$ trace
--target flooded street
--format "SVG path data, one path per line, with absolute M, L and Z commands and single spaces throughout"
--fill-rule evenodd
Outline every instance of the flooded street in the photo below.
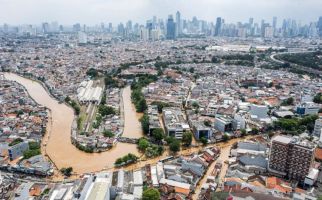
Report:
M 131 90 L 130 86 L 128 86 L 124 88 L 122 93 L 123 105 L 124 105 L 123 109 L 125 114 L 124 118 L 125 122 L 124 127 L 123 137 L 134 138 L 139 138 L 143 136 L 143 134 L 140 122 L 136 119 L 140 119 L 141 118 L 143 114 L 141 113 L 136 113 L 135 108 L 135 107 L 131 102 Z
M 59 104 L 57 100 L 53 99 L 42 86 L 40 83 L 19 76 L 11 73 L 5 73 L 5 77 L 9 80 L 16 81 L 24 86 L 35 101 L 41 105 L 45 106 L 51 110 L 48 125 L 48 131 L 44 139 L 48 145 L 42 147 L 42 152 L 45 152 L 58 168 L 69 167 L 73 167 L 74 172 L 79 173 L 84 173 L 98 171 L 110 168 L 114 166 L 114 161 L 118 158 L 128 153 L 132 153 L 139 155 L 136 145 L 132 144 L 119 143 L 113 148 L 108 151 L 101 153 L 94 153 L 92 154 L 83 152 L 77 149 L 71 142 L 71 128 L 74 116 L 73 109 L 64 104 Z M 123 96 L 125 116 L 125 121 L 124 136 L 129 137 L 140 137 L 141 133 L 140 124 L 138 120 L 138 116 L 131 104 L 131 91 L 129 87 L 124 89 Z

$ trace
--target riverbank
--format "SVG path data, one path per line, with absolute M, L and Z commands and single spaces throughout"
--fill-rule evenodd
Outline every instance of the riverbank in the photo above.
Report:
M 140 155 L 135 144 L 129 144 L 119 143 L 108 151 L 100 153 L 96 153 L 88 154 L 77 149 L 71 142 L 71 130 L 74 117 L 74 113 L 73 109 L 66 105 L 60 103 L 49 95 L 45 88 L 38 82 L 10 73 L 5 73 L 5 77 L 9 80 L 16 81 L 25 87 L 29 94 L 37 103 L 46 107 L 51 110 L 52 121 L 50 137 L 44 136 L 49 138 L 46 145 L 46 154 L 50 157 L 57 167 L 59 169 L 66 167 L 73 167 L 74 172 L 77 174 L 88 173 L 113 168 L 116 159 L 129 153 L 133 153 L 139 156 Z M 135 120 L 139 124 L 138 118 L 133 119 L 126 119 L 129 123 L 125 122 L 125 126 L 130 126 Z M 125 135 L 129 135 L 134 132 L 132 131 Z M 129 110 L 129 112 L 135 112 L 135 110 Z M 137 116 L 133 114 L 129 116 Z M 130 127 L 126 130 L 131 130 Z

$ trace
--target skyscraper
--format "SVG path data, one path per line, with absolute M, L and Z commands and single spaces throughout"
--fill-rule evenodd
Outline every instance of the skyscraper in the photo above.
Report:
M 320 16 L 319 19 L 317 26 L 317 27 L 319 30 L 319 36 L 322 37 L 322 16 Z
M 177 35 L 180 35 L 182 32 L 181 17 L 181 15 L 179 11 L 177 11 L 176 14 L 176 29 Z
M 175 23 L 172 15 L 169 15 L 167 22 L 167 31 L 166 38 L 170 40 L 174 40 L 176 37 L 176 25 Z
M 215 28 L 215 32 L 214 36 L 219 36 L 221 32 L 222 25 L 222 21 L 221 17 L 217 17 L 216 22 Z

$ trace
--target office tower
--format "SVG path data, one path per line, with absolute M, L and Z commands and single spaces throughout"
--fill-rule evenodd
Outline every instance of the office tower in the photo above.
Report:
M 48 33 L 49 31 L 49 24 L 47 23 L 43 23 L 42 25 L 42 29 L 43 33 Z
M 58 22 L 52 22 L 50 26 L 50 32 L 58 32 L 59 31 L 59 27 Z
M 81 25 L 78 23 L 73 25 L 73 30 L 74 32 L 78 32 L 81 31 Z
M 167 22 L 167 31 L 166 38 L 170 40 L 174 40 L 176 37 L 175 38 L 176 29 L 176 25 L 175 23 L 172 15 L 169 15 Z
M 179 11 L 177 11 L 176 14 L 176 30 L 177 34 L 175 35 L 180 35 L 182 32 L 181 17 L 181 15 Z
M 118 25 L 118 29 L 117 29 L 119 36 L 120 34 L 123 38 L 125 35 L 125 29 L 123 23 L 121 23 Z
M 5 23 L 3 26 L 3 31 L 4 33 L 8 33 L 9 32 L 9 28 L 8 24 Z
M 154 15 L 152 20 L 153 26 L 154 30 L 157 26 L 157 17 L 155 16 Z
M 249 18 L 249 27 L 251 28 L 253 26 L 254 20 L 253 18 Z
M 108 28 L 108 30 L 110 33 L 113 32 L 113 28 L 112 23 L 109 23 Z
M 320 16 L 319 19 L 317 26 L 319 32 L 319 36 L 322 37 L 322 16 Z
M 126 29 L 128 33 L 132 33 L 132 22 L 130 19 L 126 24 Z
M 151 20 L 148 20 L 146 24 L 146 28 L 148 32 L 148 39 L 151 40 L 152 39 L 152 35 L 153 23 Z
M 271 173 L 299 181 L 303 181 L 308 174 L 310 170 L 314 160 L 314 155 L 315 147 L 310 143 L 306 141 L 299 141 L 298 138 L 280 135 L 279 135 L 272 138 L 271 145 L 269 160 L 269 166 L 268 168 Z
M 222 21 L 221 17 L 217 17 L 216 21 L 215 30 L 215 35 L 213 36 L 219 36 L 221 32 L 222 26 Z
M 140 29 L 140 39 L 144 41 L 150 40 L 149 39 L 149 34 L 148 29 L 143 26 L 141 26 Z
M 87 34 L 83 32 L 78 32 L 78 43 L 81 44 L 86 44 L 87 42 Z
M 272 25 L 275 30 L 277 27 L 277 17 L 275 16 L 273 17 L 273 21 Z
M 274 36 L 274 28 L 270 26 L 266 26 L 265 29 L 264 37 L 267 38 L 273 38 Z
M 273 26 L 273 35 L 276 36 L 277 28 L 277 18 L 275 15 L 273 18 L 272 28 Z

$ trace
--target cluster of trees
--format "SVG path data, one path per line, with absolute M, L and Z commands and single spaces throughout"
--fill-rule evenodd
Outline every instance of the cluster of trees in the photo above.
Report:
M 319 57 L 322 55 L 322 51 L 318 51 L 314 52 L 303 53 L 289 54 L 281 54 L 277 56 L 277 58 L 285 61 L 288 62 L 300 65 L 311 68 L 319 70 L 322 70 L 321 66 L 322 64 L 322 59 Z
M 251 63 L 254 59 L 254 55 L 250 54 L 228 54 L 230 55 L 226 55 L 222 56 L 222 59 L 227 60 L 238 60 L 251 61 Z
M 66 176 L 69 177 L 72 175 L 73 168 L 71 167 L 66 167 L 68 168 L 64 168 L 60 169 L 60 172 Z
M 145 138 L 140 138 L 138 144 L 138 148 L 145 153 L 145 155 L 147 158 L 151 158 L 156 157 L 160 155 L 164 152 L 164 150 L 163 146 L 159 145 L 156 145 L 151 143 Z
M 157 105 L 158 109 L 158 112 L 161 113 L 162 113 L 163 108 L 168 107 L 172 106 L 171 105 L 171 104 L 165 102 L 155 101 L 150 104 L 152 105 Z
M 278 130 L 282 130 L 289 134 L 296 135 L 301 133 L 307 130 L 310 132 L 312 132 L 314 128 L 315 120 L 319 117 L 316 115 L 309 115 L 302 118 L 282 118 L 277 121 L 274 122 L 274 128 Z
M 179 150 L 180 152 L 180 147 L 181 145 L 179 140 L 173 137 L 166 137 L 165 139 L 166 141 L 169 146 L 170 151 L 174 153 L 178 152 Z
M 114 79 L 111 75 L 105 75 L 104 79 L 105 85 L 107 88 L 118 87 L 118 81 Z
M 103 116 L 111 115 L 115 115 L 116 113 L 113 107 L 103 105 L 99 105 L 98 108 L 98 112 L 101 116 L 105 117 Z
M 160 193 L 157 189 L 153 188 L 149 188 L 145 190 L 144 189 L 142 196 L 142 200 L 159 200 L 160 198 Z
M 132 101 L 135 105 L 137 112 L 144 112 L 147 108 L 147 104 L 144 96 L 142 92 L 142 88 L 146 86 L 152 82 L 154 82 L 157 80 L 157 76 L 153 75 L 146 75 L 144 76 L 140 76 L 138 80 L 139 81 L 134 81 L 131 86 L 132 92 L 131 97 Z
M 96 69 L 92 68 L 88 69 L 88 71 L 86 73 L 86 75 L 91 76 L 89 77 L 94 78 L 98 77 L 98 71 Z
M 183 145 L 188 147 L 189 146 L 191 145 L 192 141 L 192 137 L 193 137 L 191 132 L 190 131 L 188 132 L 183 133 L 182 139 L 182 143 Z
M 65 99 L 65 102 L 69 104 L 74 110 L 76 115 L 79 115 L 80 113 L 80 107 L 78 103 L 74 100 L 72 100 L 68 95 Z
M 318 104 L 322 104 L 322 93 L 318 93 L 318 94 L 314 96 L 313 102 Z
M 78 149 L 87 153 L 93 153 L 94 152 L 94 148 L 90 146 L 84 146 L 80 144 L 77 142 L 76 141 L 76 146 Z
M 34 156 L 39 155 L 41 154 L 40 145 L 38 142 L 30 142 L 28 143 L 29 145 L 29 150 L 28 150 L 23 153 L 23 157 L 24 159 L 28 159 Z
M 115 136 L 115 134 L 108 130 L 104 130 L 102 133 L 104 137 L 107 137 L 111 138 Z
M 122 157 L 117 159 L 114 164 L 114 165 L 118 167 L 127 165 L 132 163 L 136 163 L 138 159 L 139 158 L 135 155 L 130 153 Z
M 22 142 L 23 142 L 23 139 L 21 138 L 18 138 L 14 139 L 11 143 L 10 141 L 9 146 L 13 146 Z
M 143 132 L 145 135 L 149 134 L 149 118 L 148 114 L 144 113 L 144 114 L 140 119 L 141 125 Z
M 132 91 L 131 97 L 132 101 L 134 104 L 136 108 L 136 111 L 139 112 L 144 112 L 147 108 L 147 104 L 144 96 L 141 90 L 141 87 L 140 89 L 136 89 Z
M 290 97 L 282 101 L 281 106 L 287 106 L 294 105 L 294 98 L 292 97 Z

